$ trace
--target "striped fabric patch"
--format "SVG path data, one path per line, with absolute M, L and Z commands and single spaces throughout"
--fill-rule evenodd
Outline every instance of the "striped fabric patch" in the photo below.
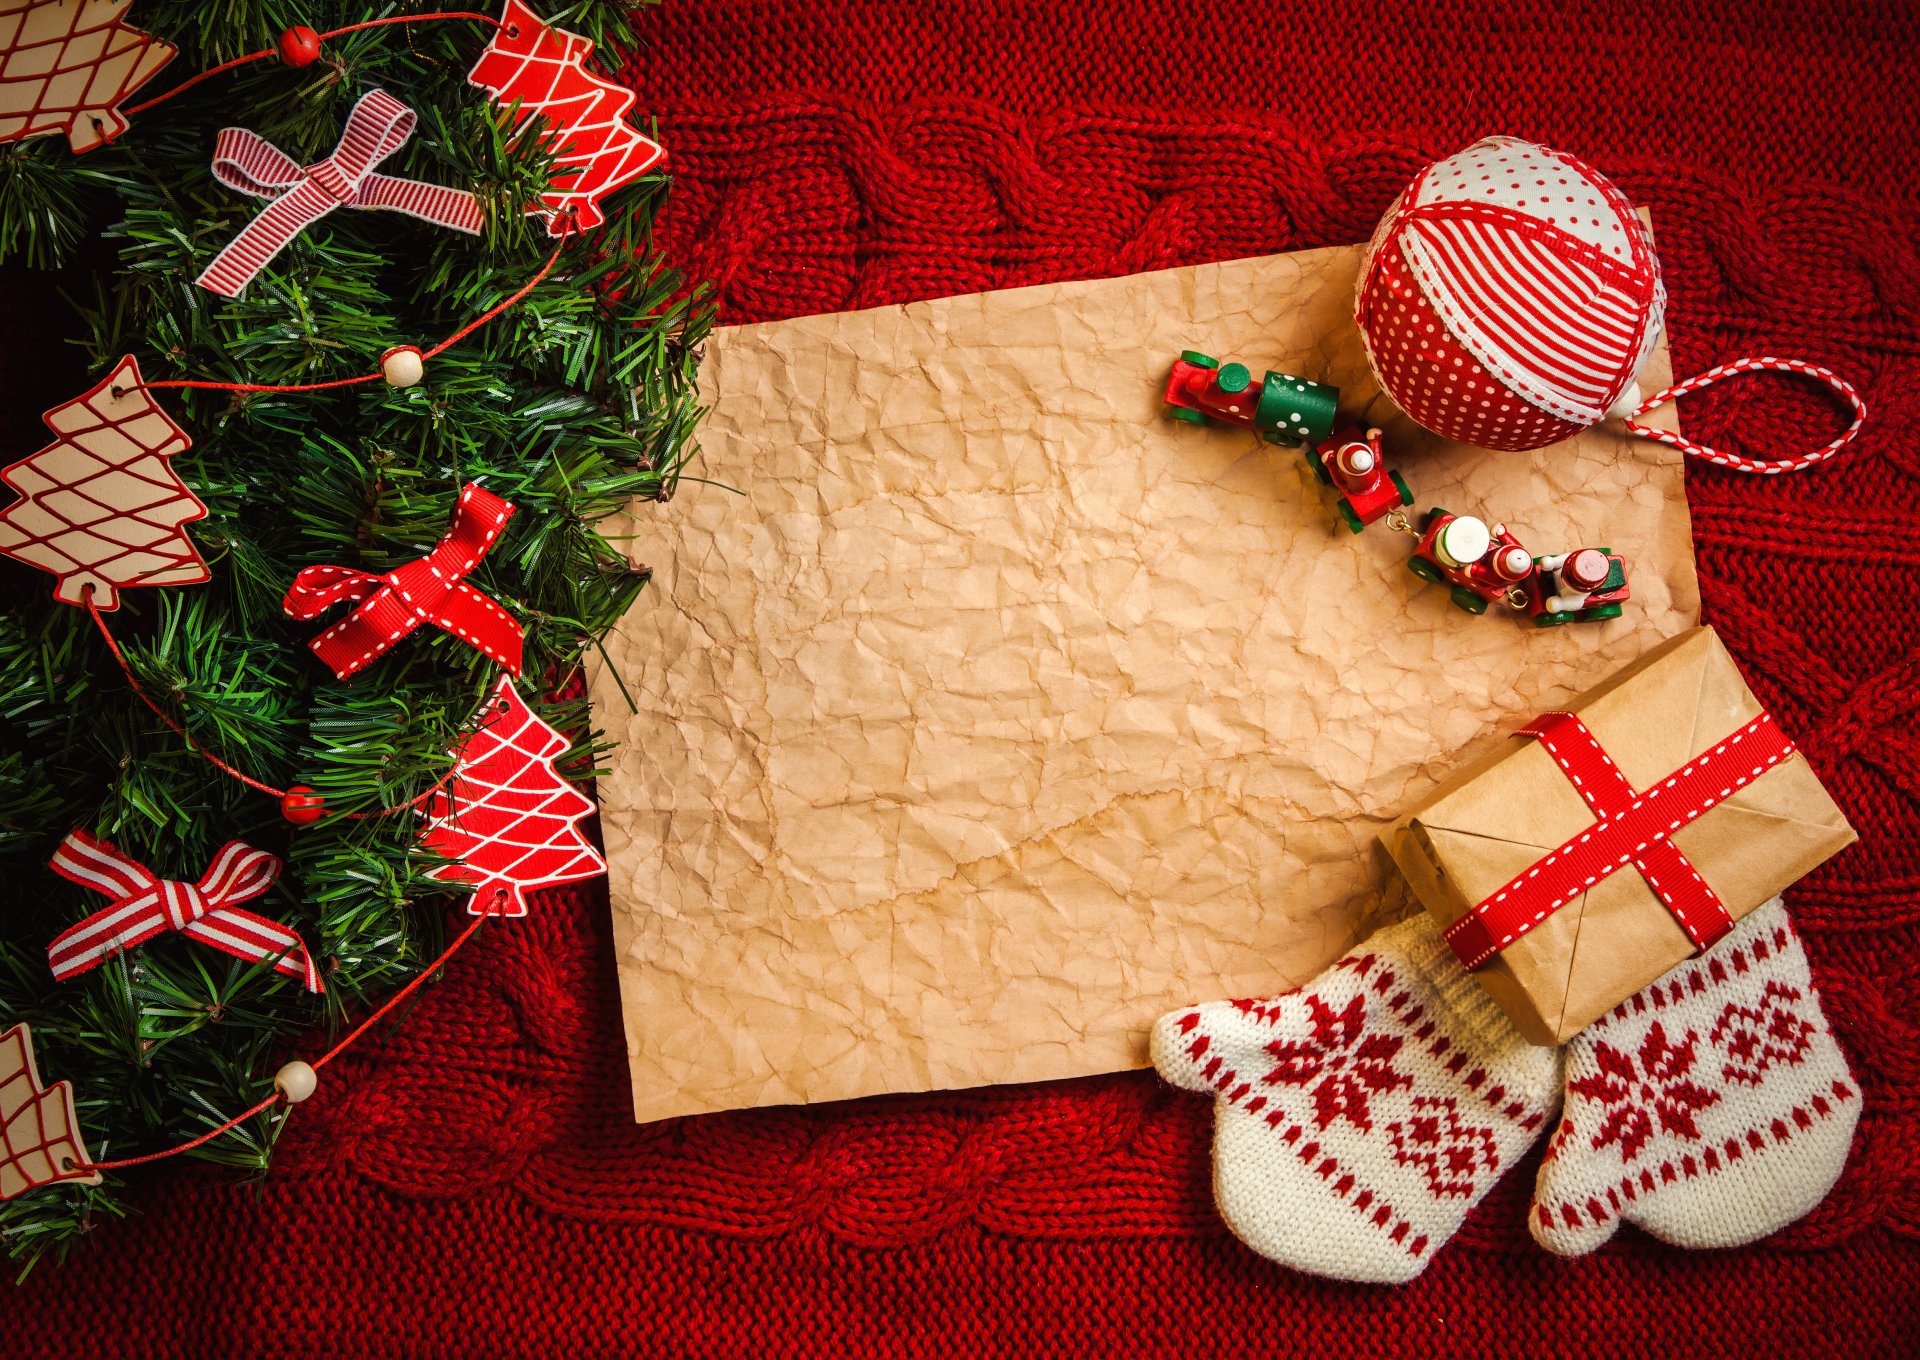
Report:
M 1438 207 L 1409 214 L 1399 238 L 1404 257 L 1452 333 L 1501 381 L 1554 415 L 1585 425 L 1600 420 L 1631 376 L 1630 362 L 1642 353 L 1649 329 L 1644 310 L 1632 292 L 1579 258 L 1587 252 L 1555 242 L 1552 229 L 1496 209 L 1460 212 Z

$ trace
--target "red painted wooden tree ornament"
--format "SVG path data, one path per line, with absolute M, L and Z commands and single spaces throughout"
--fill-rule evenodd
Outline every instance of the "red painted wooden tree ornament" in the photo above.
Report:
M 74 153 L 90 151 L 118 137 L 129 125 L 117 106 L 170 61 L 177 48 L 121 21 L 132 0 L 0 0 L 0 143 L 64 132 Z
M 566 750 L 570 743 L 527 708 L 509 679 L 503 676 L 481 713 L 479 724 L 461 743 L 454 776 L 429 799 L 424 845 L 460 861 L 435 868 L 427 877 L 476 887 L 467 909 L 474 915 L 526 916 L 525 890 L 597 877 L 607 872 L 605 862 L 575 824 L 594 810 L 594 804 L 554 768 L 553 758 Z
M 585 69 L 595 44 L 580 35 L 552 27 L 521 0 L 506 0 L 501 21 L 503 25 L 469 73 L 469 83 L 487 89 L 504 111 L 518 107 L 518 117 L 541 115 L 551 128 L 545 144 L 558 149 L 554 186 L 540 199 L 550 235 L 560 236 L 570 228 L 593 229 L 605 221 L 598 199 L 656 166 L 666 155 L 665 149 L 637 132 L 624 118 L 635 99 L 633 91 L 610 82 Z
M 145 392 L 136 360 L 129 355 L 90 391 L 45 413 L 43 420 L 58 437 L 56 442 L 1 470 L 0 477 L 23 497 L 0 513 L 0 553 L 57 575 L 56 599 L 84 607 L 90 589 L 97 608 L 116 610 L 121 587 L 193 584 L 209 579 L 210 571 L 181 526 L 206 516 L 206 508 L 173 470 L 169 460 L 192 445 L 190 439 Z

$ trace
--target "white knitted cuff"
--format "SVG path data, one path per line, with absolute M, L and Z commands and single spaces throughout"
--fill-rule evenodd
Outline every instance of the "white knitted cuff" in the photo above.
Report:
M 1379 931 L 1360 947 L 1397 955 L 1433 989 L 1457 1039 L 1482 1052 L 1493 1053 L 1527 1042 L 1476 979 L 1463 967 L 1431 916 L 1424 911 Z

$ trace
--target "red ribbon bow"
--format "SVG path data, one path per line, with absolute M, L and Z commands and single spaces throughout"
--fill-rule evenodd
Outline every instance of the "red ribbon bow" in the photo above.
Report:
M 55 938 L 47 951 L 55 978 L 64 981 L 92 969 L 116 952 L 132 948 L 163 932 L 176 931 L 248 962 L 271 962 L 276 971 L 301 979 L 310 992 L 324 991 L 317 969 L 299 934 L 278 923 L 237 908 L 237 904 L 263 895 L 282 868 L 279 859 L 234 840 L 222 846 L 197 884 L 162 879 L 106 842 L 76 830 L 66 838 L 50 863 L 55 873 L 114 898 L 113 903 Z
M 494 544 L 516 507 L 472 482 L 463 487 L 449 531 L 427 556 L 379 576 L 351 568 L 321 565 L 301 569 L 288 591 L 282 607 L 289 616 L 307 621 L 341 601 L 364 601 L 357 610 L 313 639 L 310 648 L 344 680 L 387 651 L 422 622 L 430 623 L 472 645 L 513 674 L 519 675 L 522 659 L 522 629 L 505 610 L 464 580 Z
M 1733 928 L 1733 921 L 1715 892 L 1672 841 L 1671 836 L 1795 752 L 1795 747 L 1765 711 L 1709 750 L 1643 791 L 1637 792 L 1577 715 L 1557 712 L 1541 715 L 1519 733 L 1537 737 L 1595 814 L 1597 821 L 1520 874 L 1445 930 L 1445 937 L 1467 969 L 1478 967 L 1591 886 L 1630 864 L 1638 870 L 1699 951 L 1704 950 Z
M 405 144 L 418 121 L 413 111 L 385 91 L 371 90 L 354 106 L 334 153 L 303 168 L 268 141 L 245 128 L 227 127 L 218 134 L 212 167 L 215 178 L 230 188 L 273 200 L 210 264 L 195 282 L 218 294 L 237 297 L 249 281 L 308 225 L 340 207 L 393 210 L 463 232 L 478 233 L 484 219 L 479 203 L 470 192 L 375 173 L 373 168 Z

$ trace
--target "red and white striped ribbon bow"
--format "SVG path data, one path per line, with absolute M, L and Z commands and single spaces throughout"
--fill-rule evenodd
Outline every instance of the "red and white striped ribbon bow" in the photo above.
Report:
M 79 830 L 68 835 L 50 863 L 56 874 L 112 897 L 113 903 L 55 938 L 48 950 L 54 976 L 62 982 L 87 971 L 117 952 L 135 947 L 159 934 L 173 930 L 248 962 L 269 962 L 278 971 L 301 980 L 310 992 L 324 991 L 316 966 L 297 931 L 239 908 L 235 905 L 263 895 L 282 868 L 279 859 L 234 840 L 223 845 L 197 883 L 164 880 L 110 844 Z
M 338 146 L 329 157 L 303 168 L 272 144 L 246 128 L 230 127 L 219 132 L 212 167 L 214 176 L 227 187 L 274 200 L 214 260 L 195 282 L 220 295 L 233 297 L 305 227 L 341 206 L 395 211 L 467 233 L 478 233 L 483 221 L 482 209 L 471 192 L 378 174 L 373 168 L 405 144 L 418 121 L 413 111 L 392 96 L 378 89 L 370 91 L 353 108 Z
M 516 676 L 521 672 L 523 641 L 522 628 L 503 608 L 464 580 L 494 544 L 516 507 L 474 482 L 464 486 L 448 532 L 428 555 L 379 576 L 357 569 L 327 565 L 306 567 L 297 574 L 283 601 L 284 612 L 295 619 L 312 619 L 341 601 L 363 601 L 350 615 L 312 639 L 311 649 L 344 680 L 382 655 L 424 621 L 467 642 Z

